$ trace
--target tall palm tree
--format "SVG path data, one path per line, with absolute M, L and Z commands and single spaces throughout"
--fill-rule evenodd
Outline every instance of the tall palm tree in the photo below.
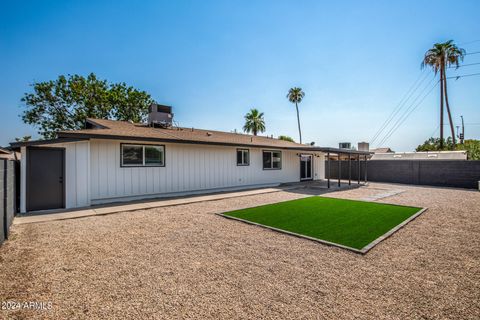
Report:
M 443 137 L 443 107 L 445 102 L 450 125 L 453 144 L 453 148 L 455 148 L 455 133 L 448 99 L 447 88 L 446 68 L 453 65 L 458 69 L 459 63 L 464 60 L 465 50 L 456 46 L 453 42 L 453 40 L 446 41 L 448 42 L 434 44 L 433 48 L 429 49 L 425 54 L 422 64 L 422 69 L 429 65 L 434 70 L 435 74 L 440 73 L 440 94 L 441 98 L 440 103 L 440 148 L 443 149 L 444 140 Z
M 252 108 L 245 116 L 245 124 L 243 128 L 244 131 L 248 133 L 252 132 L 254 136 L 256 136 L 258 132 L 264 132 L 265 130 L 265 124 L 264 117 L 263 119 L 264 114 L 263 112 L 259 112 L 258 109 Z
M 288 100 L 292 103 L 295 103 L 296 110 L 297 114 L 297 118 L 299 134 L 299 138 L 300 144 L 302 143 L 302 139 L 300 123 L 299 112 L 298 105 L 302 100 L 305 94 L 300 87 L 294 87 L 289 90 L 289 91 L 287 95 Z

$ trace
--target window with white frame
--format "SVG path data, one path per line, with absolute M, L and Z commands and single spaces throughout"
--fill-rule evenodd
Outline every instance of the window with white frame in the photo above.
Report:
M 274 151 L 264 150 L 263 153 L 263 169 L 277 169 L 277 170 L 281 169 L 281 165 L 282 155 L 280 151 Z
M 237 149 L 237 166 L 248 166 L 249 164 L 249 149 Z
M 162 145 L 145 145 L 125 144 L 121 144 L 121 167 L 136 167 L 143 166 L 147 167 L 160 166 L 165 166 L 165 147 Z

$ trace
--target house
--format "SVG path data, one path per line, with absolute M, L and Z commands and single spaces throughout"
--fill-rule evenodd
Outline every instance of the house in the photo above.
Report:
M 12 147 L 21 150 L 21 212 L 61 208 L 76 208 L 99 204 L 148 198 L 165 197 L 266 186 L 273 186 L 289 182 L 324 179 L 325 165 L 325 155 L 338 149 L 317 147 L 260 136 L 172 126 L 172 116 L 170 107 L 153 105 L 147 125 L 121 121 L 88 119 L 85 129 L 59 132 L 57 139 L 11 143 Z
M 416 152 L 396 152 L 378 153 L 374 153 L 371 158 L 371 160 L 467 160 L 467 152 L 463 150 L 461 151 L 438 151 Z
M 376 153 L 392 153 L 394 152 L 391 148 L 387 147 L 380 147 L 382 148 L 378 148 L 370 150 L 371 152 Z

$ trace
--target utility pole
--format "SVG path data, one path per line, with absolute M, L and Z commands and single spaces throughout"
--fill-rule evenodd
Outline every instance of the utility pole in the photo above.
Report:
M 463 144 L 464 142 L 464 122 L 463 115 L 461 116 L 462 122 L 462 133 L 460 135 L 460 143 Z

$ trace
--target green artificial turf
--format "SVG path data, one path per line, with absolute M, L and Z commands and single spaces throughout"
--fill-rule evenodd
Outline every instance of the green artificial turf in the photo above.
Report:
M 233 217 L 280 229 L 339 244 L 357 249 L 361 249 L 402 222 L 418 212 L 421 208 L 339 199 L 314 196 L 301 199 L 229 212 L 224 215 Z

